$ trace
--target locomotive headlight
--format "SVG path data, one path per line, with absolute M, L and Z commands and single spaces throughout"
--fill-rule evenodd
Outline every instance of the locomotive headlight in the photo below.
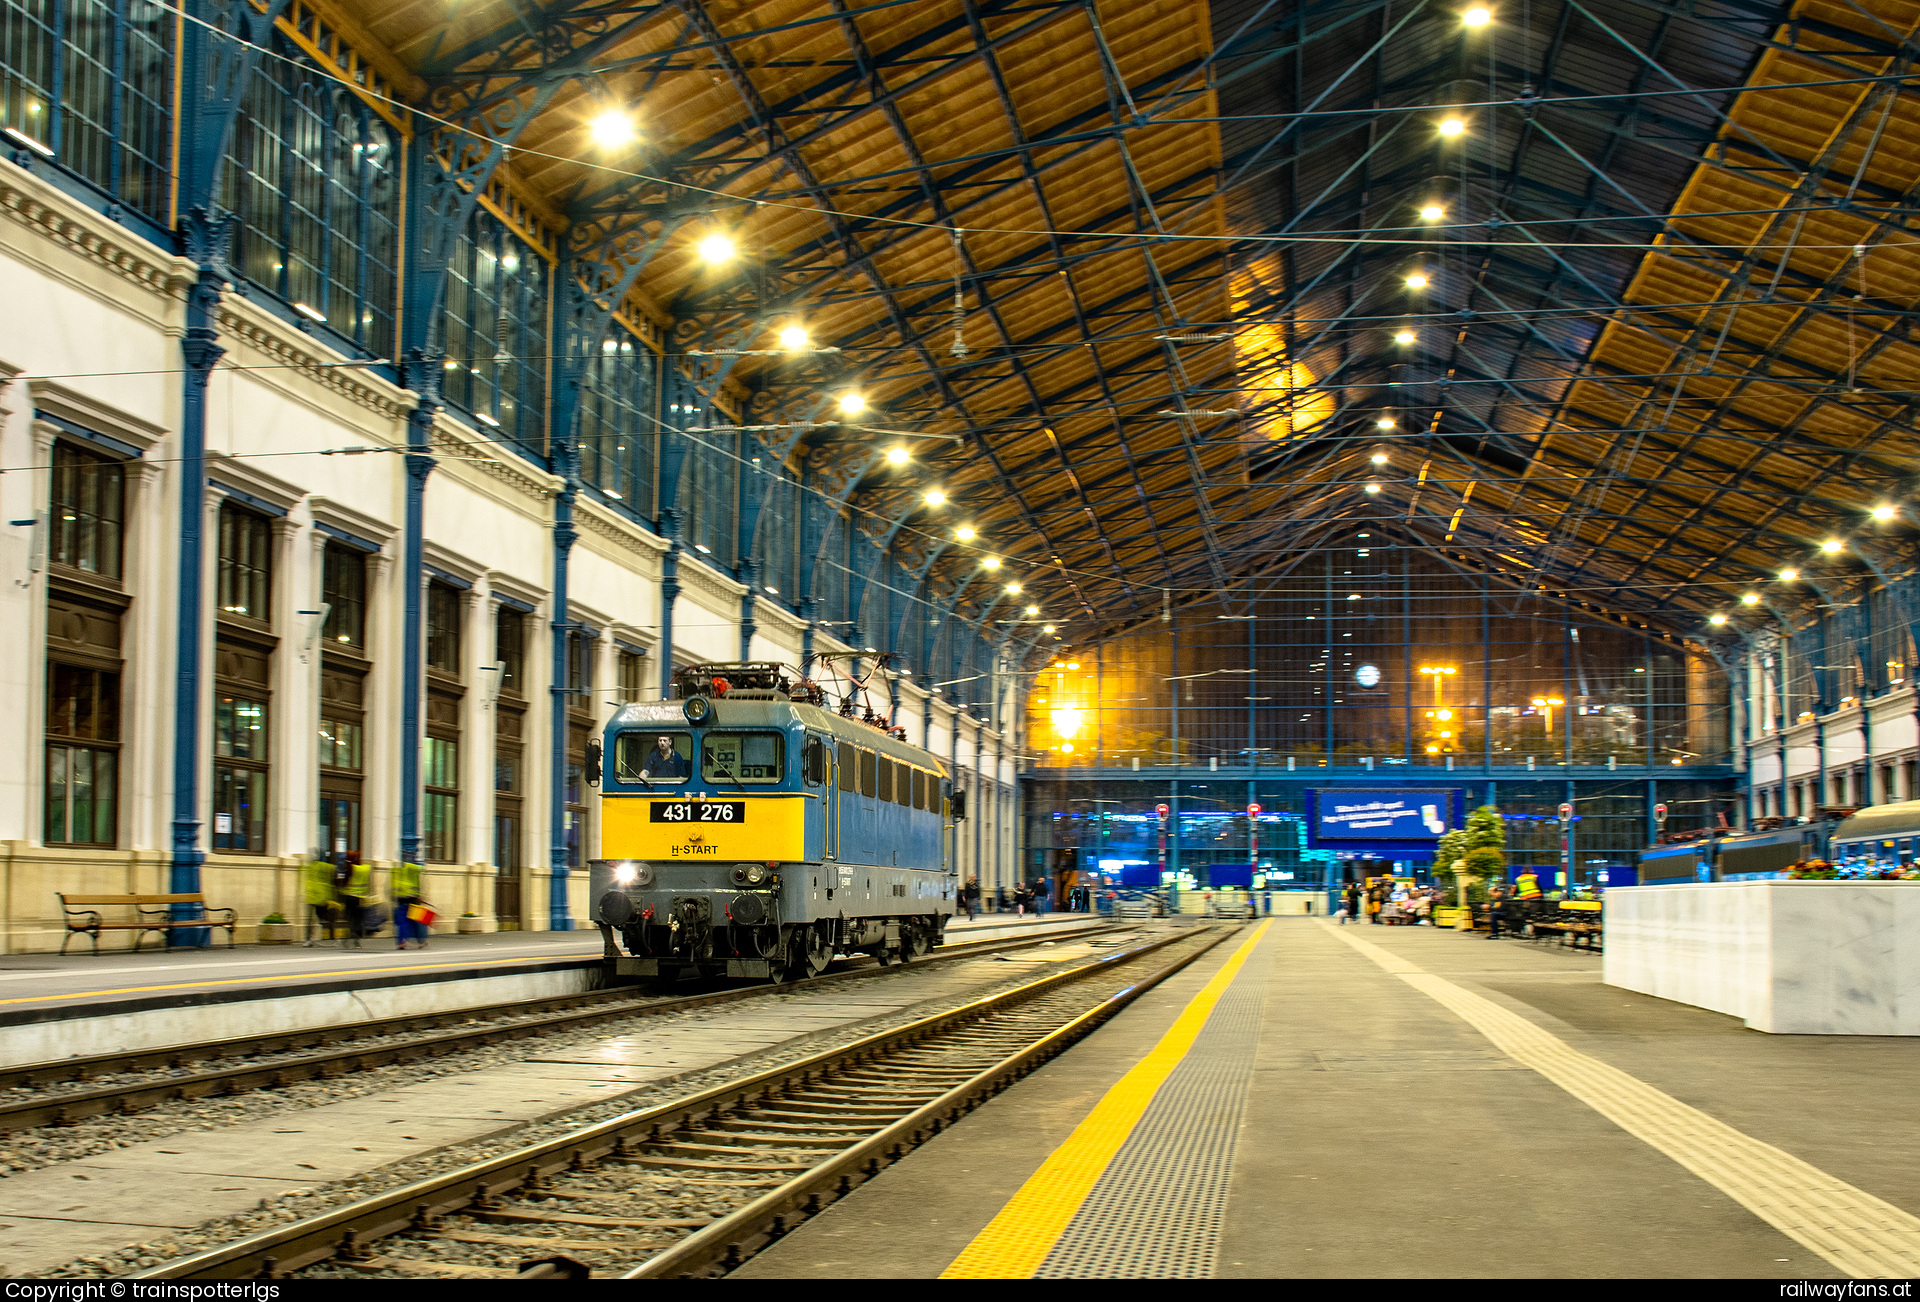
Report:
M 751 884 L 759 884 L 764 880 L 766 873 L 762 867 L 756 864 L 747 866 L 746 871 L 747 881 Z
M 629 862 L 624 862 L 617 865 L 613 870 L 613 880 L 620 885 L 630 885 L 634 883 L 638 875 L 635 865 Z

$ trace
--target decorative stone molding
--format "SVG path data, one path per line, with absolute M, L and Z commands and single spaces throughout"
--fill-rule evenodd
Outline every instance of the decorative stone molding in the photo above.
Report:
M 558 494 L 564 487 L 564 480 L 516 459 L 514 454 L 497 444 L 471 441 L 475 433 L 442 412 L 433 429 L 433 448 L 436 453 L 460 460 L 462 465 L 470 466 L 529 497 L 544 499 Z
M 697 553 L 682 551 L 678 575 L 683 596 L 701 593 L 723 603 L 736 604 L 747 588 L 704 562 Z
M 489 569 L 485 575 L 490 593 L 495 595 L 508 597 L 533 607 L 537 610 L 543 608 L 548 594 L 544 588 L 523 581 L 503 571 Z
M 317 495 L 309 498 L 309 508 L 314 521 L 377 543 L 384 549 L 399 533 L 399 526 L 378 519 L 343 503 L 327 497 Z
M 164 439 L 168 432 L 164 427 L 104 403 L 65 384 L 51 380 L 29 378 L 27 387 L 33 409 L 44 412 L 96 433 L 113 438 L 139 449 L 143 454 Z
M 456 577 L 470 585 L 477 585 L 489 572 L 485 567 L 448 550 L 443 546 L 427 538 L 422 543 L 422 558 L 425 565 Z
M 159 248 L 22 169 L 9 164 L 0 166 L 0 213 L 16 223 L 65 247 L 68 251 L 155 295 L 181 299 L 199 273 L 193 262 Z
M 271 503 L 283 510 L 290 511 L 304 499 L 305 490 L 262 469 L 247 459 L 222 451 L 209 450 L 207 454 L 207 473 L 210 480 L 223 481 L 228 488 L 236 489 Z
M 575 522 L 584 531 L 605 539 L 628 551 L 652 561 L 663 555 L 667 549 L 666 542 L 635 524 L 581 497 L 575 503 Z
M 415 395 L 390 383 L 247 300 L 233 295 L 224 295 L 216 319 L 221 334 L 271 358 L 287 373 L 295 373 L 385 418 L 402 422 L 416 401 Z M 222 364 L 235 368 L 231 353 Z

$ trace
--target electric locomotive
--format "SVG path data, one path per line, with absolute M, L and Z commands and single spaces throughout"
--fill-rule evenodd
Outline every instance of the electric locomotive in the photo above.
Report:
M 606 725 L 600 750 L 602 857 L 590 863 L 591 912 L 619 974 L 665 979 L 703 974 L 792 980 L 822 972 L 836 952 L 866 952 L 886 963 L 918 957 L 940 942 L 958 900 L 953 822 L 965 816 L 964 793 L 953 791 L 947 766 L 871 713 L 854 719 L 851 690 L 837 713 L 826 708 L 825 690 L 776 663 L 701 664 L 676 673 L 672 700 L 625 705 Z

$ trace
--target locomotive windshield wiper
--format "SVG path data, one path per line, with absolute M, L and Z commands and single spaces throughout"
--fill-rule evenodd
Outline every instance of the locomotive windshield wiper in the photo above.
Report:
M 729 781 L 744 794 L 751 794 L 728 769 L 722 766 L 713 766 L 712 773 Z

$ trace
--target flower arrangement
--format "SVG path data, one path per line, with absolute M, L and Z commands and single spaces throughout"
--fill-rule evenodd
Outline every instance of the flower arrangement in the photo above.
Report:
M 1825 860 L 1815 859 L 1798 862 L 1789 868 L 1787 874 L 1790 879 L 1801 880 L 1893 880 L 1920 881 L 1920 867 L 1907 866 L 1857 865 L 1837 865 Z

